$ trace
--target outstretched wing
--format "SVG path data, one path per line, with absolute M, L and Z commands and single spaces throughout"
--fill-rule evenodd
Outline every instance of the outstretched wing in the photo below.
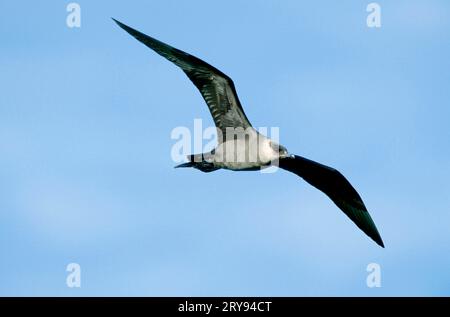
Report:
M 340 172 L 335 169 L 318 163 L 300 156 L 293 155 L 293 156 L 279 159 L 279 167 L 296 174 L 301 177 L 307 182 L 324 193 L 352 220 L 358 227 L 378 244 L 384 248 L 384 244 L 380 235 L 360 196 L 346 178 Z
M 244 130 L 252 126 L 246 116 L 238 98 L 233 81 L 226 75 L 219 70 L 198 58 L 173 47 L 144 34 L 114 19 L 113 19 L 120 27 L 141 42 L 182 69 L 199 90 L 207 104 L 216 126 L 222 131 L 224 140 L 226 137 L 226 128 L 243 128 Z

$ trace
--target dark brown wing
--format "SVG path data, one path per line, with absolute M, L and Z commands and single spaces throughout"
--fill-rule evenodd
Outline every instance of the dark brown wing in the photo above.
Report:
M 243 128 L 244 130 L 252 126 L 246 116 L 238 98 L 233 81 L 226 75 L 219 70 L 198 58 L 173 47 L 144 34 L 114 19 L 113 19 L 120 27 L 141 42 L 182 69 L 198 89 L 202 95 L 208 106 L 216 126 L 223 132 L 223 138 L 226 138 L 226 128 Z
M 340 172 L 335 169 L 302 157 L 294 155 L 290 157 L 279 159 L 279 167 L 289 171 L 301 177 L 307 182 L 324 193 L 352 220 L 358 227 L 378 244 L 384 248 L 384 244 L 380 235 L 360 196 L 357 192 L 344 176 Z

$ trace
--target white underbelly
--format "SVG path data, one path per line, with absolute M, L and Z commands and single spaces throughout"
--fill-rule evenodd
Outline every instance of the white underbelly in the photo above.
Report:
M 258 137 L 252 137 L 245 139 L 229 140 L 218 145 L 214 152 L 213 156 L 211 158 L 215 165 L 222 168 L 234 170 L 251 169 L 255 169 L 268 164 L 277 158 L 277 154 L 270 145 L 270 140 L 260 134 Z

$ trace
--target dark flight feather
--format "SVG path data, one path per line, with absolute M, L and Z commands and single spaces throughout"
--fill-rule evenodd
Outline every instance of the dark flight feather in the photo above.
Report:
M 307 182 L 324 193 L 352 220 L 358 227 L 378 244 L 384 248 L 384 244 L 380 235 L 360 196 L 349 182 L 340 172 L 335 169 L 299 156 L 294 155 L 279 160 L 279 167 L 296 174 L 301 177 Z

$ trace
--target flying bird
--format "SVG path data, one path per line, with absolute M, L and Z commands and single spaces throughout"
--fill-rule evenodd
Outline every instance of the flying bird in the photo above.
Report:
M 196 57 L 142 33 L 114 19 L 119 26 L 142 43 L 182 69 L 200 92 L 208 107 L 218 131 L 218 145 L 212 151 L 188 156 L 188 161 L 175 167 L 192 167 L 204 172 L 210 172 L 220 169 L 227 169 L 237 171 L 243 171 L 256 170 L 270 166 L 275 162 L 281 168 L 300 176 L 308 183 L 324 193 L 365 233 L 379 245 L 385 247 L 382 239 L 359 194 L 349 182 L 338 170 L 297 155 L 290 154 L 285 147 L 261 134 L 253 127 L 245 114 L 239 99 L 232 79 L 216 68 Z

